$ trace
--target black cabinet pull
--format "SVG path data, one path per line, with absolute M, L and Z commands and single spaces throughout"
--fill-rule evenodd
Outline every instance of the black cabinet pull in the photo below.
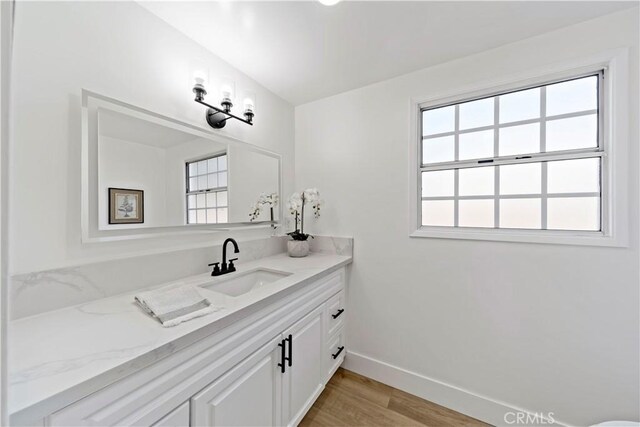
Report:
M 284 340 L 287 341 L 288 341 L 289 347 L 289 356 L 290 357 L 286 358 L 288 362 L 288 366 L 291 367 L 292 365 L 292 336 L 291 334 Z
M 333 359 L 336 359 L 341 353 L 344 349 L 345 348 L 344 346 L 340 346 L 339 348 L 338 346 L 338 351 L 334 354 L 332 354 Z
M 281 349 L 281 363 L 278 363 L 278 365 L 281 369 L 281 373 L 285 373 L 286 369 L 285 360 L 286 360 L 285 353 L 285 341 L 284 339 L 277 345 L 282 348 Z
M 332 314 L 333 319 L 335 319 L 339 317 L 344 311 L 344 309 L 339 309 L 336 314 Z

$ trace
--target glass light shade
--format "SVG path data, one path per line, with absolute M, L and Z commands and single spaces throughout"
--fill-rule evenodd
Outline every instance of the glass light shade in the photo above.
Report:
M 326 6 L 331 6 L 336 4 L 340 2 L 342 0 L 319 0 L 319 2 Z
M 251 98 L 245 98 L 244 103 L 244 105 L 245 111 L 250 112 L 254 112 L 255 109 L 254 102 Z
M 193 72 L 192 92 L 195 94 L 195 101 L 203 101 L 204 97 L 207 93 L 206 86 L 208 82 L 208 74 L 206 70 L 202 68 L 195 68 Z
M 195 71 L 193 76 L 194 82 L 194 84 L 204 86 L 207 84 L 207 78 L 206 73 L 202 70 L 199 70 Z
M 233 80 L 226 78 L 222 78 L 220 85 L 220 95 L 221 99 L 227 99 L 233 101 L 235 94 L 235 85 Z
M 250 92 L 244 92 L 243 95 L 243 102 L 244 112 L 247 113 L 255 113 L 255 103 L 256 97 L 254 93 Z

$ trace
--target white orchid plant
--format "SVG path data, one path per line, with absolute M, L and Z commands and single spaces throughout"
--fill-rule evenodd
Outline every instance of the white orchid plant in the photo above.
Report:
M 251 210 L 249 214 L 250 221 L 255 221 L 260 215 L 264 207 L 270 208 L 271 220 L 272 222 L 274 219 L 274 213 L 273 209 L 278 205 L 279 198 L 277 193 L 261 193 L 257 201 L 251 206 Z
M 290 196 L 288 203 L 288 207 L 289 211 L 294 218 L 295 223 L 295 227 L 294 231 L 287 233 L 293 240 L 306 241 L 309 237 L 313 238 L 313 236 L 304 233 L 304 217 L 305 205 L 310 205 L 314 214 L 314 218 L 319 218 L 321 207 L 324 203 L 320 198 L 319 191 L 315 188 L 309 188 L 300 193 L 295 193 Z

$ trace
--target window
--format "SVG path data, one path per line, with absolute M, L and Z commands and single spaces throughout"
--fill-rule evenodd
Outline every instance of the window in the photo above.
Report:
M 212 157 L 186 163 L 187 189 L 186 193 L 187 203 L 187 224 L 215 224 L 228 222 L 228 193 L 227 184 L 228 176 L 227 157 L 226 153 Z
M 602 140 L 602 103 L 603 72 L 597 72 L 568 79 L 455 103 L 421 108 L 421 145 L 420 149 L 418 221 L 423 228 L 450 228 L 544 230 L 601 234 L 603 230 L 603 174 L 605 150 Z

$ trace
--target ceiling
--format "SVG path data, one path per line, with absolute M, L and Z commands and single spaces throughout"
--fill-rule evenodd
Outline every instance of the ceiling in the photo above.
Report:
M 140 2 L 142 6 L 255 80 L 294 105 L 301 104 L 513 42 L 619 10 L 636 6 L 638 2 L 594 1 L 469 1 L 465 2 L 391 1 L 344 1 L 330 8 L 315 1 L 227 1 L 189 2 L 182 1 Z

